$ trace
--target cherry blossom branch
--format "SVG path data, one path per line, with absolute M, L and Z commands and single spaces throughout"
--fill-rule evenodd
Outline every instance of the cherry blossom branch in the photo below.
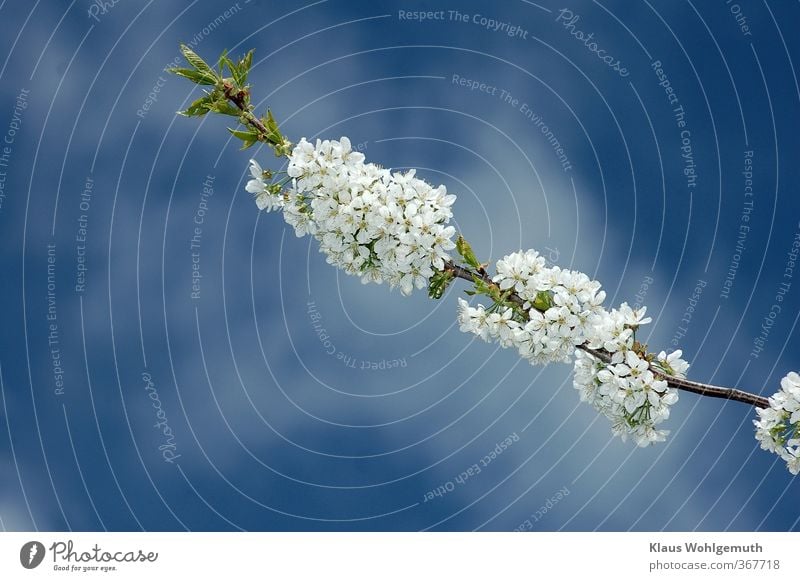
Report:
M 612 433 L 642 446 L 664 441 L 669 432 L 659 428 L 678 399 L 677 390 L 750 404 L 756 408 L 755 436 L 762 448 L 781 457 L 792 474 L 800 474 L 800 375 L 791 371 L 781 381 L 781 389 L 768 398 L 738 389 L 700 383 L 684 378 L 689 365 L 678 350 L 653 354 L 635 338 L 639 326 L 651 322 L 644 307 L 633 309 L 624 302 L 616 308 L 604 308 L 605 291 L 584 273 L 549 265 L 534 249 L 509 254 L 495 263 L 495 275 L 491 277 L 465 240 L 449 225 L 455 196 L 447 194 L 445 186 L 435 187 L 415 176 L 414 170 L 398 173 L 366 161 L 363 154 L 352 149 L 349 139 L 307 141 L 304 137 L 295 147 L 282 135 L 270 111 L 260 118 L 254 114 L 247 79 L 252 60 L 252 51 L 235 63 L 223 52 L 215 70 L 183 44 L 182 51 L 191 68 L 174 68 L 169 71 L 209 88 L 181 114 L 194 117 L 214 113 L 235 117 L 244 128 L 228 129 L 247 148 L 259 142 L 267 144 L 277 156 L 289 158 L 286 171 L 274 172 L 252 160 L 247 188 L 260 211 L 280 211 L 297 236 L 311 235 L 318 241 L 328 263 L 365 282 L 385 283 L 406 295 L 426 287 L 430 297 L 438 300 L 456 277 L 473 284 L 467 294 L 487 297 L 492 304 L 469 303 L 459 298 L 459 330 L 519 351 L 520 356 L 535 365 L 556 361 L 574 363 L 574 386 L 582 399 L 610 421 Z M 462 259 L 449 253 L 455 248 Z
M 651 367 L 651 371 L 659 378 L 665 380 L 669 386 L 685 391 L 708 397 L 726 399 L 749 404 L 759 408 L 769 408 L 769 402 L 767 398 L 762 396 L 734 388 L 727 388 L 693 381 L 668 375 Z M 448 261 L 445 266 L 445 270 L 452 272 L 455 277 L 471 282 L 477 277 L 488 284 L 492 284 L 492 278 L 483 270 L 472 270 Z M 606 363 L 611 363 L 611 354 L 602 349 L 594 349 L 585 344 L 576 347 Z M 512 293 L 506 298 L 521 307 L 525 303 L 516 293 Z
M 769 408 L 768 398 L 735 388 L 722 387 L 667 375 L 659 370 L 651 367 L 655 376 L 666 381 L 669 386 L 685 391 L 708 397 L 725 399 L 749 404 L 759 408 Z M 237 89 L 228 82 L 224 87 L 224 95 L 243 112 L 243 121 L 254 129 L 261 136 L 269 135 L 269 131 L 263 123 L 249 110 L 247 102 L 249 94 Z M 445 271 L 452 272 L 455 277 L 471 282 L 477 277 L 488 284 L 493 284 L 491 279 L 483 268 L 472 270 L 463 267 L 451 262 L 445 262 Z M 611 354 L 602 349 L 594 349 L 585 344 L 576 347 L 606 363 L 611 363 Z M 506 298 L 520 307 L 524 306 L 524 301 L 514 292 Z M 261 137 L 260 141 L 267 141 Z

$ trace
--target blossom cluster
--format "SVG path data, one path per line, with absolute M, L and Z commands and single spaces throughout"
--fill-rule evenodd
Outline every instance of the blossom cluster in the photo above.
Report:
M 495 264 L 497 273 L 492 280 L 501 292 L 514 295 L 524 302 L 521 306 L 524 314 L 515 313 L 511 306 L 503 306 L 488 313 L 483 306 L 471 307 L 464 301 L 460 300 L 459 319 L 461 331 L 475 333 L 485 340 L 495 340 L 505 347 L 515 347 L 521 356 L 536 365 L 554 361 L 570 361 L 576 346 L 585 342 L 590 320 L 599 313 L 605 296 L 598 282 L 579 272 L 547 266 L 543 257 L 534 250 L 509 254 Z M 534 304 L 547 308 L 533 308 Z
M 645 309 L 633 309 L 624 303 L 619 308 L 608 311 L 602 305 L 605 295 L 599 284 L 583 273 L 551 266 L 534 250 L 511 254 L 498 261 L 492 282 L 497 286 L 495 303 L 488 308 L 482 305 L 473 307 L 463 300 L 458 301 L 460 330 L 473 333 L 486 341 L 494 341 L 505 347 L 515 347 L 521 356 L 534 364 L 574 360 L 574 385 L 583 400 L 611 420 L 613 433 L 625 439 L 630 437 L 641 446 L 664 440 L 668 432 L 655 427 L 669 417 L 670 408 L 678 399 L 676 390 L 668 386 L 664 376 L 684 377 L 688 366 L 680 351 L 649 355 L 635 339 L 635 333 L 640 326 L 650 322 Z M 583 351 L 584 347 L 603 354 L 602 358 Z
M 640 344 L 636 343 L 635 335 L 640 326 L 651 322 L 651 318 L 646 317 L 646 307 L 634 310 L 624 302 L 619 308 L 608 311 L 603 309 L 593 321 L 587 346 L 594 350 L 603 350 L 611 360 L 605 361 L 583 351 L 576 351 L 573 385 L 580 393 L 581 400 L 587 402 L 611 421 L 613 433 L 624 440 L 630 436 L 640 447 L 664 440 L 669 432 L 656 427 L 669 417 L 670 407 L 678 401 L 677 390 L 669 387 L 664 376 L 684 378 L 689 364 L 681 358 L 682 352 L 678 350 L 668 354 L 663 351 L 656 356 L 646 353 Z
M 795 372 L 790 372 L 781 380 L 781 390 L 769 398 L 770 407 L 756 410 L 760 419 L 754 421 L 756 428 L 756 438 L 760 443 L 762 449 L 775 453 L 785 461 L 790 472 L 796 476 L 800 471 L 800 376 Z
M 348 139 L 344 136 L 339 140 L 317 140 L 315 145 L 303 138 L 291 152 L 287 172 L 292 184 L 288 190 L 277 194 L 270 188 L 259 165 L 251 160 L 252 179 L 246 189 L 255 195 L 259 208 L 267 210 L 282 209 L 285 221 L 293 226 L 298 237 L 311 233 L 318 241 L 328 262 L 349 274 L 360 276 L 362 282 L 386 282 L 393 287 L 398 286 L 403 295 L 409 295 L 415 288 L 425 288 L 436 270 L 442 270 L 449 257 L 447 252 L 456 246 L 452 240 L 456 229 L 447 225 L 452 215 L 451 207 L 456 197 L 448 194 L 444 185 L 434 187 L 415 176 L 415 171 L 395 172 L 365 161 L 364 154 L 353 150 Z

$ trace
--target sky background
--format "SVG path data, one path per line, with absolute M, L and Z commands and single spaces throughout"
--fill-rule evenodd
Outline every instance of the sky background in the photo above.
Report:
M 249 157 L 279 167 L 268 149 L 241 152 L 220 118 L 184 119 L 174 113 L 200 94 L 193 84 L 165 73 L 184 41 L 211 61 L 226 47 L 235 55 L 256 48 L 251 80 L 259 112 L 270 106 L 289 139 L 348 136 L 374 162 L 393 168 L 418 168 L 418 174 L 458 195 L 454 221 L 482 259 L 492 261 L 519 249 L 536 248 L 559 266 L 585 271 L 605 284 L 608 306 L 626 302 L 646 305 L 654 320 L 643 335 L 652 350 L 682 347 L 693 379 L 770 395 L 787 372 L 800 369 L 800 276 L 789 253 L 800 230 L 800 91 L 798 83 L 800 5 L 795 2 L 526 2 L 280 2 L 264 0 L 209 2 L 0 2 L 0 233 L 0 526 L 7 530 L 739 530 L 800 529 L 800 486 L 779 459 L 756 446 L 751 406 L 682 393 L 670 419 L 668 442 L 640 450 L 611 436 L 608 422 L 579 401 L 567 364 L 533 368 L 514 355 L 458 332 L 455 301 L 466 287 L 455 283 L 440 302 L 359 282 L 328 267 L 312 239 L 297 239 L 279 215 L 260 214 L 244 188 Z M 620 65 L 608 66 L 576 34 L 587 35 Z M 414 20 L 412 11 L 434 11 L 438 19 Z

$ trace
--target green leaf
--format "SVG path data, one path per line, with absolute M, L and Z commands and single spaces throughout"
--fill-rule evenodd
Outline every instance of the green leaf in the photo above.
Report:
M 539 311 L 543 312 L 550 308 L 554 305 L 552 295 L 549 291 L 538 291 L 536 297 L 532 304 L 535 309 Z
M 267 128 L 276 133 L 280 134 L 279 130 L 278 125 L 271 112 L 271 110 L 268 110 L 266 119 L 264 120 Z
M 224 61 L 231 73 L 235 85 L 240 89 L 244 88 L 248 75 L 252 60 L 253 51 L 251 51 L 236 63 L 226 56 L 224 57 Z
M 258 134 L 254 131 L 250 130 L 248 131 L 236 130 L 228 127 L 228 131 L 234 136 L 243 140 L 256 139 L 257 141 Z
M 430 298 L 436 299 L 440 299 L 443 295 L 446 289 L 454 277 L 453 271 L 448 270 L 434 272 L 436 273 L 430 278 L 428 292 Z
M 175 68 L 168 68 L 167 71 L 174 74 L 184 77 L 199 85 L 215 85 L 218 79 L 212 74 L 205 73 L 194 69 L 173 67 Z
M 212 102 L 212 98 L 211 95 L 206 95 L 194 101 L 186 110 L 179 113 L 185 116 L 201 116 L 206 114 L 210 110 L 209 108 Z
M 278 125 L 269 109 L 266 116 L 261 119 L 262 122 L 267 130 L 266 139 L 272 144 L 278 146 L 283 145 L 285 140 L 279 130 Z
M 481 266 L 472 249 L 468 242 L 460 234 L 456 242 L 456 248 L 459 253 L 467 264 L 472 267 L 477 269 L 481 267 Z
M 244 83 L 241 76 L 238 66 L 231 61 L 229 69 L 230 68 L 234 83 L 236 87 L 241 89 L 243 87 Z
M 219 76 L 224 76 L 224 67 L 227 66 L 230 68 L 232 63 L 231 62 L 227 55 L 228 52 L 226 48 L 221 54 L 218 60 L 217 67 Z
M 224 98 L 220 98 L 212 103 L 210 109 L 218 113 L 232 116 L 237 117 L 241 114 L 241 110 L 236 107 L 229 102 Z
M 238 65 L 238 70 L 240 88 L 246 83 L 252 64 L 252 60 L 254 52 L 252 48 L 243 58 L 239 60 Z
M 217 75 L 205 61 L 185 44 L 181 44 L 180 49 L 184 57 L 197 71 L 210 76 L 216 79 Z
M 254 131 L 247 131 L 235 130 L 228 127 L 228 131 L 233 135 L 243 141 L 243 145 L 241 149 L 246 149 L 250 147 L 255 144 L 258 140 L 258 134 Z

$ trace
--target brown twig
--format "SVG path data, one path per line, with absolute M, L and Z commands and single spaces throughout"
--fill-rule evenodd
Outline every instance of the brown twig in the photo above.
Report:
M 247 88 L 242 89 L 238 89 L 226 81 L 223 86 L 225 97 L 233 103 L 236 107 L 242 111 L 242 120 L 246 122 L 245 124 L 249 125 L 261 135 L 265 141 L 269 131 L 259 118 L 254 115 L 247 104 L 248 93 Z

